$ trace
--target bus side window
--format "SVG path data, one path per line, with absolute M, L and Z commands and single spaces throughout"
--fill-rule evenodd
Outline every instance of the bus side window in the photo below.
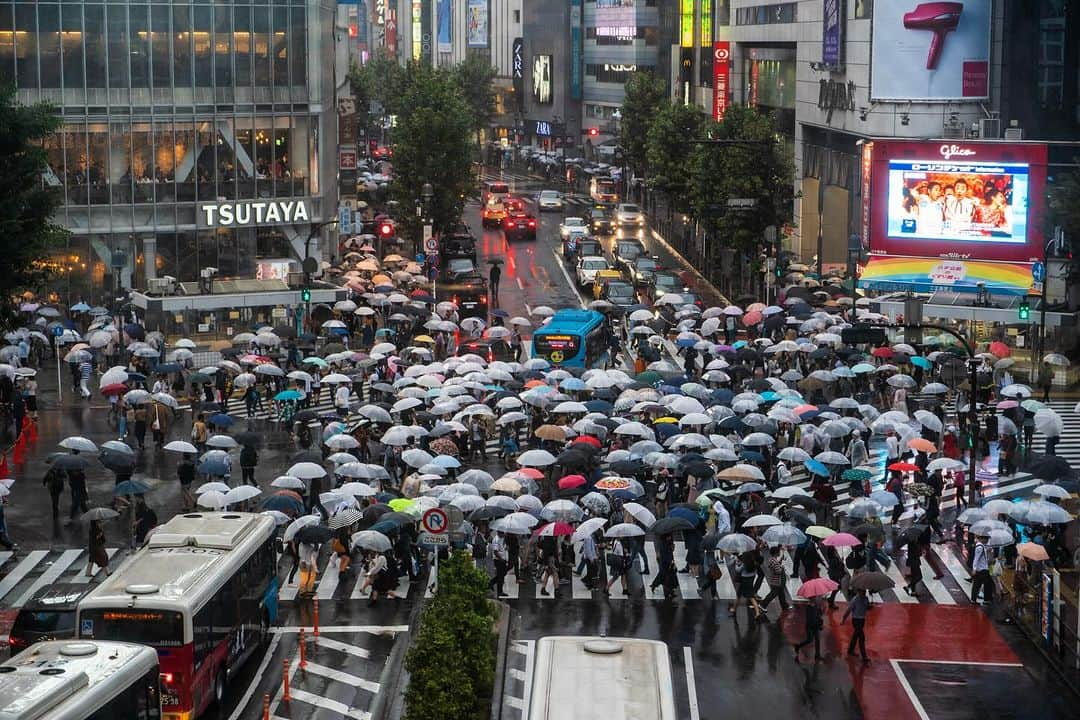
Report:
M 213 614 L 213 609 L 216 599 L 212 598 L 207 604 L 196 613 L 192 619 L 193 628 L 194 666 L 197 671 L 202 665 L 213 644 L 212 632 Z
M 235 576 L 222 586 L 214 601 L 215 609 L 214 614 L 213 641 L 215 646 L 229 637 L 238 621 L 238 584 L 242 582 L 243 578 L 239 576 Z

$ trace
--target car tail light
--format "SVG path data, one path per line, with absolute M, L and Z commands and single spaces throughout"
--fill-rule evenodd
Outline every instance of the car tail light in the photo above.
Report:
M 487 355 L 488 362 L 492 362 L 495 359 L 493 351 L 489 351 Z
M 483 304 L 486 304 L 487 302 L 487 297 L 486 295 L 482 295 L 480 298 L 480 302 Z
M 454 295 L 451 299 L 451 302 L 456 305 L 458 305 L 458 296 Z
M 536 228 L 536 224 L 535 220 L 529 220 L 528 223 L 528 227 L 532 228 Z

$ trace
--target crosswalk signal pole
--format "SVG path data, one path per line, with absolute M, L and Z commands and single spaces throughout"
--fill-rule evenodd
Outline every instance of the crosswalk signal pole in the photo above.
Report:
M 969 456 L 968 501 L 969 507 L 977 507 L 976 502 L 977 491 L 976 486 L 976 470 L 977 466 L 976 451 L 976 445 L 979 432 L 979 422 L 976 399 L 977 395 L 977 381 L 979 361 L 972 356 L 968 361 L 970 374 L 969 379 L 970 390 L 969 397 L 969 411 L 968 434 Z

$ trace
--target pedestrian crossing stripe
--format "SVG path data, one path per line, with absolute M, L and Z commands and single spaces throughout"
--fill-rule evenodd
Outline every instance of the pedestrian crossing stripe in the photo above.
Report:
M 66 549 L 62 550 L 35 550 L 16 556 L 10 551 L 0 552 L 0 608 L 15 609 L 25 606 L 40 589 L 57 583 L 84 584 L 100 581 L 105 575 L 103 570 L 99 568 L 91 575 L 86 575 L 85 571 L 89 556 L 84 549 Z M 119 552 L 120 548 L 107 548 L 110 560 Z

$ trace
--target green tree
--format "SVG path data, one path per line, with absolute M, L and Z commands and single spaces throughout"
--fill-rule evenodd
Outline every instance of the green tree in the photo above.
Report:
M 729 108 L 721 122 L 708 124 L 707 135 L 720 143 L 695 145 L 689 161 L 691 180 L 690 207 L 694 215 L 706 221 L 722 245 L 747 253 L 761 246 L 764 229 L 770 225 L 781 226 L 790 216 L 793 188 L 794 167 L 785 145 L 777 141 L 776 127 L 772 117 L 749 107 L 735 105 Z M 755 207 L 734 212 L 727 210 L 728 199 L 754 199 Z
M 472 121 L 478 150 L 480 148 L 481 132 L 490 126 L 495 115 L 496 99 L 493 82 L 497 72 L 483 56 L 476 54 L 468 54 L 465 60 L 453 68 L 453 75 L 463 95 L 469 110 L 469 116 Z
M 471 164 L 471 136 L 473 128 L 469 115 L 469 108 L 457 83 L 449 71 L 412 63 L 406 70 L 404 82 L 397 102 L 396 123 L 390 132 L 394 147 L 394 177 L 390 195 L 400 203 L 404 211 L 400 220 L 414 237 L 419 237 L 419 220 L 411 210 L 417 203 L 424 183 L 430 183 L 435 193 L 425 212 L 437 234 L 460 219 L 466 196 L 474 189 L 475 181 Z
M 405 664 L 410 676 L 405 695 L 405 720 L 477 720 L 488 716 L 493 689 L 495 660 L 493 627 L 495 608 L 487 599 L 487 574 L 475 567 L 467 553 L 458 551 L 440 565 L 438 591 L 422 612 L 418 633 L 407 654 Z
M 353 95 L 356 99 L 359 111 L 367 111 L 372 101 L 380 103 L 388 114 L 396 113 L 398 109 L 397 102 L 406 79 L 405 70 L 393 57 L 384 52 L 378 52 L 363 65 L 355 64 L 350 68 L 349 79 Z
M 4 259 L 4 272 L 0 274 L 0 327 L 11 327 L 17 318 L 17 294 L 28 289 L 37 289 L 48 275 L 40 261 L 47 255 L 49 248 L 62 245 L 69 232 L 52 221 L 52 215 L 62 202 L 61 194 L 42 186 L 42 171 L 47 165 L 47 156 L 41 145 L 43 139 L 61 126 L 62 122 L 55 107 L 44 104 L 22 106 L 16 102 L 14 88 L 0 89 L 0 195 L 6 199 L 0 208 L 0 252 Z
M 665 194 L 672 208 L 679 212 L 689 212 L 693 180 L 687 158 L 693 147 L 689 141 L 703 138 L 706 116 L 698 107 L 669 102 L 660 108 L 648 130 L 646 141 L 646 154 L 649 171 L 649 184 L 655 189 Z
M 621 109 L 620 134 L 620 143 L 627 166 L 639 177 L 648 176 L 647 137 L 651 126 L 666 97 L 665 83 L 651 72 L 636 72 L 630 76 L 625 85 L 625 95 Z

